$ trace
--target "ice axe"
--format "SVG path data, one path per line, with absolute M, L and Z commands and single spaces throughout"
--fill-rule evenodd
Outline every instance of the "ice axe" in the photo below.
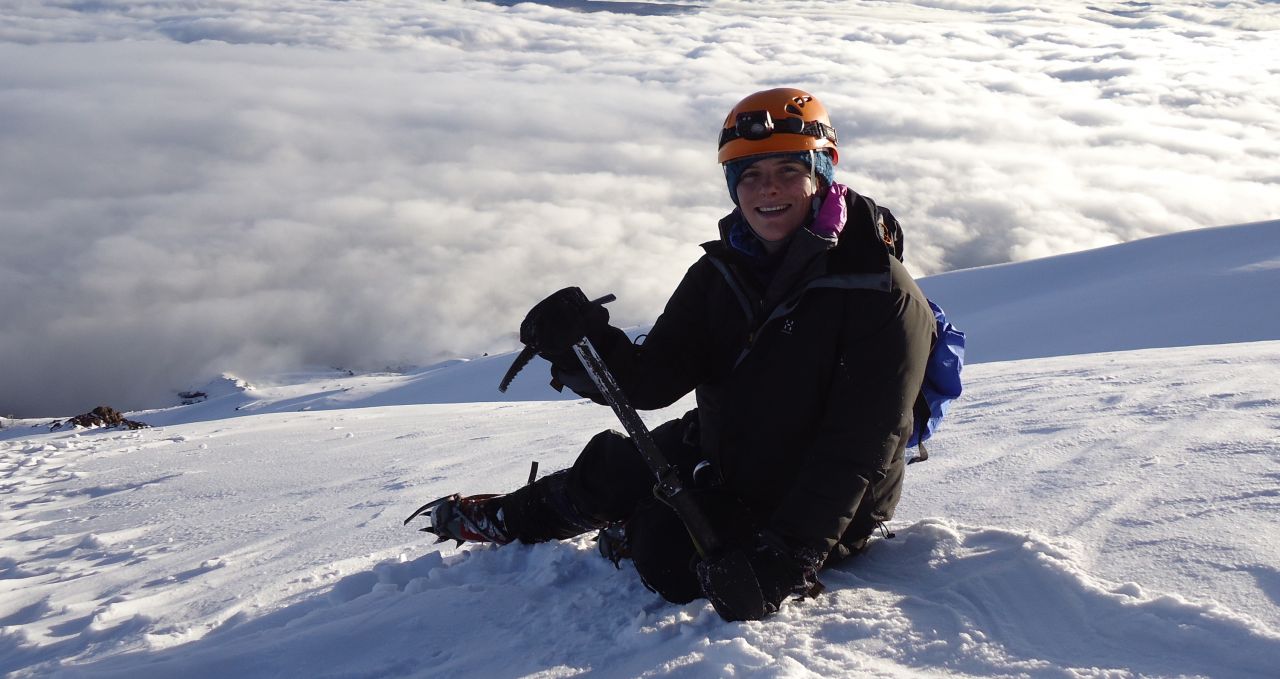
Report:
M 686 488 L 677 469 L 669 463 L 636 411 L 589 339 L 584 337 L 573 345 L 573 349 L 597 388 L 608 403 L 656 478 L 656 483 L 653 490 L 655 497 L 672 508 L 682 520 L 700 556 L 704 558 L 723 552 L 724 543 L 703 508 Z
M 594 384 L 611 408 L 655 477 L 654 496 L 673 510 L 683 523 L 694 547 L 704 562 L 715 558 L 717 567 L 708 571 L 706 577 L 718 592 L 729 596 L 748 610 L 765 611 L 764 595 L 755 579 L 742 579 L 741 573 L 754 573 L 743 551 L 732 549 L 693 492 L 686 488 L 678 469 L 670 464 L 589 338 L 585 336 L 573 343 L 573 350 Z M 536 352 L 526 346 L 511 367 L 499 388 L 504 389 Z M 595 301 L 602 304 L 614 300 L 615 296 L 610 294 Z
M 699 554 L 704 557 L 721 552 L 724 544 L 704 510 L 686 489 L 677 469 L 671 465 L 654 441 L 650 432 L 589 339 L 584 336 L 573 345 L 573 349 L 592 381 L 610 406 L 655 476 L 654 494 L 658 499 L 671 507 L 683 521 Z M 499 385 L 499 391 L 505 392 L 517 374 L 530 362 L 537 352 L 533 347 L 526 346 L 514 360 Z M 609 294 L 592 301 L 598 304 L 605 304 L 617 300 L 615 295 Z

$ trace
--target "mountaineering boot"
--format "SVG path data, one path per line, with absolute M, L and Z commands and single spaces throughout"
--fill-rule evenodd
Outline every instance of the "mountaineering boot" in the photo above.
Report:
M 486 494 L 463 497 L 457 493 L 425 504 L 404 521 L 405 525 L 420 515 L 427 515 L 432 524 L 419 530 L 438 535 L 437 543 L 453 539 L 460 545 L 464 542 L 489 542 L 503 545 L 512 541 L 504 525 L 500 495 Z
M 502 497 L 502 506 L 504 510 L 504 529 L 508 535 L 525 543 L 533 543 L 566 539 L 602 528 L 607 522 L 583 510 L 573 498 L 570 470 L 561 470 L 537 480 Z
M 524 543 L 535 543 L 568 538 L 601 528 L 609 522 L 582 511 L 571 497 L 568 469 L 552 474 L 504 495 L 487 494 L 464 497 L 456 494 L 441 498 L 422 506 L 404 521 L 405 525 L 419 516 L 427 516 L 432 524 L 419 530 L 437 535 L 441 541 L 507 543 L 518 540 Z

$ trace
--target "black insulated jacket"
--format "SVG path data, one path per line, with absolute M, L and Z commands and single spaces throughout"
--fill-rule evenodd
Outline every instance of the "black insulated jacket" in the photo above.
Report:
M 740 216 L 736 211 L 720 222 L 721 239 L 704 244 L 705 255 L 692 265 L 641 345 L 633 345 L 622 331 L 611 327 L 591 338 L 635 408 L 662 408 L 696 390 L 698 442 L 725 487 L 741 498 L 764 524 L 794 545 L 818 550 L 834 562 L 862 544 L 880 522 L 890 519 L 901 493 L 905 449 L 913 424 L 913 411 L 935 334 L 935 321 L 925 297 L 886 242 L 883 220 L 875 203 L 850 191 L 848 220 L 837 241 L 826 240 L 803 228 L 797 231 L 766 287 L 749 257 L 728 245 L 728 230 Z M 554 368 L 555 377 L 581 395 L 604 402 L 584 372 Z

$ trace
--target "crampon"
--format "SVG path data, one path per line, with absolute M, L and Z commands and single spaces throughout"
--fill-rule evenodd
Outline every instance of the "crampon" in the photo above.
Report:
M 431 524 L 418 530 L 437 535 L 437 543 L 453 539 L 459 546 L 464 542 L 487 542 L 505 545 L 513 540 L 505 533 L 501 519 L 501 511 L 493 500 L 500 496 L 493 494 L 486 494 L 463 497 L 457 493 L 430 502 L 417 509 L 403 523 L 407 525 L 418 516 L 426 516 Z

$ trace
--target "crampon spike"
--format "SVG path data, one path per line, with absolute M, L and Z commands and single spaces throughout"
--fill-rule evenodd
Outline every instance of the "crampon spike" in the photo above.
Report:
M 489 504 L 497 495 L 476 495 L 463 498 L 460 494 L 453 494 L 430 502 L 417 509 L 403 522 L 407 524 L 420 516 L 428 517 L 430 524 L 418 530 L 437 536 L 436 544 L 452 540 L 460 546 L 465 542 L 488 542 L 504 545 L 511 540 L 506 534 L 500 518 L 491 516 L 490 512 L 496 510 L 498 506 Z
M 408 525 L 409 522 L 421 515 L 431 513 L 438 506 L 448 501 L 460 499 L 460 495 L 454 494 L 449 496 L 443 497 L 425 504 L 417 509 L 408 517 L 403 521 L 403 525 Z M 425 528 L 420 530 L 431 532 Z

